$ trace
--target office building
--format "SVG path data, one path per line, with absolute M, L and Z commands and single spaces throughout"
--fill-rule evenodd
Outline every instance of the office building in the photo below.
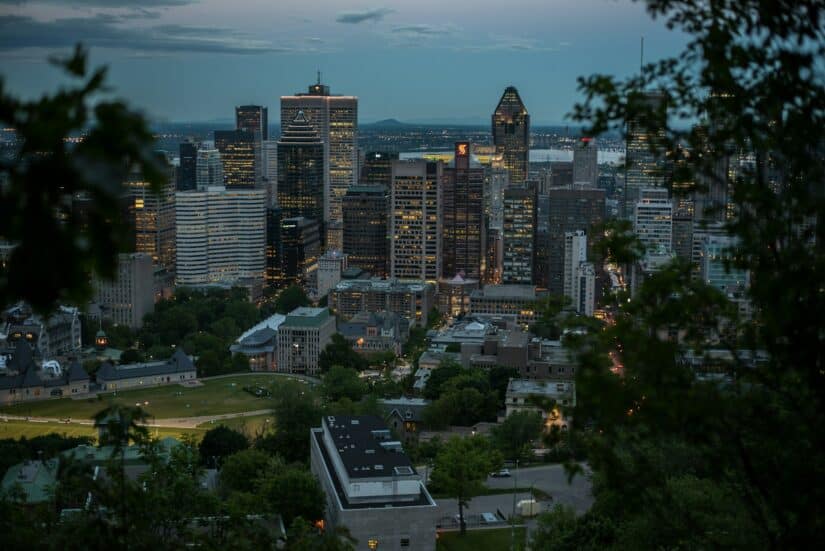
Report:
M 535 191 L 527 187 L 510 187 L 504 191 L 503 236 L 503 251 L 502 284 L 533 284 L 533 275 L 534 234 L 536 221 L 535 213 L 536 197 Z
M 320 226 L 317 220 L 303 217 L 294 217 L 292 218 L 282 218 L 280 226 L 280 248 L 279 252 L 280 264 L 280 282 L 282 286 L 296 284 L 302 286 L 307 292 L 315 288 L 315 273 L 318 267 L 318 259 L 321 254 L 321 237 Z
M 281 264 L 280 253 L 281 243 L 280 239 L 281 233 L 281 209 L 275 204 L 267 207 L 266 212 L 266 244 L 265 255 L 266 259 L 265 276 L 265 286 L 269 289 L 273 289 L 279 286 L 281 282 Z
M 598 179 L 598 151 L 595 138 L 583 137 L 574 148 L 573 173 L 573 184 L 582 185 L 589 187 L 597 187 Z
M 634 232 L 644 246 L 646 251 L 655 254 L 670 253 L 672 245 L 672 227 L 673 205 L 668 196 L 668 190 L 664 188 L 644 188 L 639 191 L 639 198 L 635 205 L 633 221 L 634 225 Z
M 393 439 L 391 431 L 379 416 L 335 416 L 322 417 L 320 427 L 311 429 L 310 458 L 311 470 L 318 479 L 326 496 L 325 519 L 329 531 L 343 526 L 351 536 L 358 541 L 357 549 L 399 551 L 413 550 L 432 551 L 436 550 L 436 525 L 438 506 L 428 492 L 421 477 L 404 451 L 400 442 Z
M 348 264 L 359 268 L 376 277 L 386 277 L 388 273 L 389 247 L 388 232 L 389 199 L 388 186 L 376 185 L 359 185 L 349 188 L 342 203 L 343 221 L 343 252 L 348 255 Z
M 245 105 L 235 107 L 236 119 L 236 129 L 251 133 L 255 136 L 257 141 L 265 141 L 269 139 L 268 132 L 268 108 L 256 105 Z
M 600 233 L 596 231 L 605 221 L 605 191 L 601 189 L 589 188 L 575 186 L 571 188 L 551 188 L 548 192 L 549 201 L 548 262 L 548 277 L 547 288 L 551 293 L 559 295 L 564 294 L 564 233 L 582 230 L 592 238 L 588 240 L 587 258 L 597 265 L 597 280 L 602 272 L 598 267 L 602 263 L 594 254 L 594 245 L 598 240 Z
M 322 219 L 325 224 L 325 231 L 329 234 L 325 240 L 327 246 L 338 250 L 342 249 L 342 200 L 348 188 L 357 182 L 358 158 L 357 138 L 358 130 L 358 98 L 354 96 L 331 95 L 329 86 L 321 84 L 320 77 L 317 83 L 309 86 L 307 93 L 281 97 L 281 129 L 286 128 L 299 111 L 303 111 L 323 143 L 325 215 Z
M 339 316 L 347 320 L 362 312 L 371 312 L 390 311 L 407 318 L 412 325 L 426 327 L 430 310 L 436 305 L 435 300 L 436 289 L 434 284 L 423 281 L 400 281 L 396 279 L 344 279 L 329 293 L 329 306 Z
M 93 303 L 99 309 L 101 317 L 109 320 L 115 324 L 137 329 L 142 328 L 144 316 L 152 312 L 154 308 L 154 289 L 153 285 L 154 271 L 151 255 L 143 253 L 123 253 L 118 255 L 118 261 L 115 279 L 108 280 L 95 277 L 93 281 L 94 294 Z
M 191 189 L 205 190 L 207 187 L 223 186 L 223 166 L 221 160 L 219 151 L 211 147 L 206 147 L 202 146 L 197 152 L 196 173 L 196 187 Z
M 484 168 L 484 213 L 487 218 L 487 227 L 502 231 L 503 229 L 503 203 L 504 191 L 509 185 L 509 172 L 505 169 L 488 166 Z
M 390 209 L 390 274 L 392 278 L 419 279 L 436 282 L 441 272 L 442 197 L 441 196 L 443 169 L 441 162 L 430 162 L 423 160 L 393 161 Z
M 278 158 L 277 156 L 278 140 L 267 140 L 262 142 L 261 150 L 262 168 L 262 177 L 264 186 L 268 191 L 268 204 L 270 205 L 277 201 L 277 188 Z
M 587 237 L 584 231 L 578 230 L 574 232 L 566 232 L 564 238 L 563 290 L 563 294 L 570 299 L 570 303 L 575 306 L 578 291 L 577 286 L 577 275 L 580 264 L 587 261 Z
M 749 284 L 749 273 L 732 265 L 732 260 L 735 254 L 736 238 L 730 236 L 708 235 L 703 240 L 702 277 L 705 283 L 718 289 L 730 298 L 743 298 Z
M 330 250 L 319 257 L 318 262 L 316 292 L 316 297 L 322 297 L 327 295 L 341 280 L 342 274 L 347 267 L 347 255 L 338 251 Z
M 389 189 L 392 179 L 392 162 L 400 157 L 397 152 L 369 152 L 365 154 L 359 181 L 363 185 L 382 185 Z
M 626 120 L 626 159 L 624 201 L 624 213 L 627 218 L 631 218 L 634 206 L 639 197 L 639 190 L 644 188 L 665 187 L 668 181 L 666 160 L 666 107 L 664 94 L 660 92 L 633 93 L 628 101 L 637 105 L 638 113 Z
M 163 266 L 169 270 L 174 271 L 176 259 L 175 193 L 176 179 L 171 176 L 162 187 L 159 193 L 155 193 L 138 172 L 134 172 L 126 184 L 126 198 L 128 215 L 132 223 L 135 239 L 134 252 L 149 254 L 155 264 Z M 173 174 L 171 166 L 168 173 Z
M 301 374 L 314 376 L 318 374 L 318 359 L 320 354 L 331 341 L 332 336 L 336 331 L 336 321 L 327 308 L 317 308 L 301 307 L 290 312 L 278 327 L 277 348 L 278 359 L 277 366 L 277 372 Z
M 278 180 L 277 189 L 278 205 L 281 209 L 283 218 L 305 217 L 315 220 L 322 228 L 326 218 L 325 214 L 324 163 L 324 145 L 318 133 L 301 110 L 283 129 L 278 145 Z
M 214 135 L 216 148 L 219 152 L 223 167 L 224 184 L 227 189 L 252 189 L 259 185 L 261 180 L 260 151 L 260 141 L 256 139 L 255 134 L 244 130 L 233 130 L 223 131 L 215 130 Z
M 176 281 L 178 285 L 196 286 L 217 283 L 236 283 L 242 280 L 263 281 L 265 269 L 266 227 L 266 190 L 213 187 L 202 191 L 178 192 L 176 214 L 178 262 Z
M 197 180 L 198 145 L 190 141 L 179 144 L 179 165 L 177 171 L 177 191 L 183 191 L 195 189 Z
M 521 325 L 528 325 L 534 322 L 536 318 L 535 303 L 547 293 L 538 293 L 532 284 L 516 285 L 505 285 L 487 285 L 478 290 L 471 292 L 470 299 L 470 314 L 503 319 L 513 321 Z
M 461 316 L 469 312 L 469 308 L 470 294 L 479 288 L 479 280 L 465 278 L 458 274 L 451 278 L 445 278 L 438 281 L 438 307 L 440 312 L 449 316 L 454 317 Z
M 502 155 L 504 168 L 508 169 L 511 183 L 519 184 L 527 181 L 529 169 L 530 117 L 515 87 L 509 86 L 505 90 L 492 116 L 492 128 L 493 142 L 496 148 L 496 152 Z
M 454 166 L 444 168 L 444 175 L 442 193 L 442 246 L 442 278 L 451 278 L 458 274 L 470 278 L 479 280 L 483 277 L 485 265 L 486 239 L 484 208 L 484 168 L 470 166 L 470 142 L 459 142 L 455 144 Z
M 549 194 L 540 192 L 536 197 L 536 219 L 533 262 L 533 282 L 538 288 L 546 289 L 549 281 L 549 246 L 550 242 L 549 235 L 550 223 L 549 212 Z

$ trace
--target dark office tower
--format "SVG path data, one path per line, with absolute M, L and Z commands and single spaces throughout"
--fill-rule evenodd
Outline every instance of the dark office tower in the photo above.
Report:
M 267 207 L 266 216 L 266 255 L 265 284 L 267 288 L 273 288 L 278 287 L 282 279 L 281 272 L 281 263 L 279 255 L 281 244 L 280 236 L 281 214 L 281 209 L 276 205 Z
M 535 189 L 528 186 L 520 186 L 507 188 L 504 193 L 503 265 L 502 272 L 502 284 L 533 284 L 533 262 L 536 219 L 535 213 L 536 199 Z
M 574 148 L 573 173 L 573 183 L 579 185 L 584 185 L 596 188 L 598 179 L 598 151 L 595 139 L 588 137 L 583 137 Z
M 587 258 L 597 266 L 597 279 L 602 279 L 601 263 L 594 253 L 593 247 L 598 240 L 598 234 L 592 230 L 605 221 L 605 191 L 600 188 L 556 188 L 548 190 L 549 200 L 548 249 L 548 291 L 554 294 L 563 295 L 564 236 L 566 232 L 585 231 L 587 235 Z
M 455 144 L 454 166 L 445 168 L 442 191 L 442 278 L 452 278 L 459 274 L 466 278 L 481 280 L 484 274 L 485 254 L 484 181 L 484 168 L 470 166 L 470 142 L 459 142 Z
M 268 108 L 255 105 L 236 106 L 236 129 L 246 131 L 252 133 L 257 137 L 258 141 L 268 140 Z
M 486 251 L 486 262 L 484 280 L 484 284 L 501 284 L 503 260 L 503 246 L 502 229 L 498 228 L 494 228 L 487 226 Z
M 179 165 L 177 173 L 177 191 L 186 191 L 196 189 L 197 179 L 197 167 L 198 145 L 190 141 L 179 144 Z
M 542 289 L 546 289 L 549 281 L 549 275 L 548 271 L 549 265 L 549 196 L 546 192 L 537 194 L 536 209 L 536 219 L 535 244 L 533 270 L 533 284 Z
M 229 189 L 248 189 L 255 188 L 259 180 L 260 172 L 258 148 L 254 134 L 243 130 L 217 131 L 213 132 L 215 137 L 215 147 L 219 151 L 223 169 L 224 185 Z
M 343 252 L 348 255 L 348 265 L 358 267 L 376 277 L 386 277 L 388 273 L 389 250 L 388 233 L 389 198 L 388 187 L 380 185 L 357 185 L 349 188 L 342 202 L 343 220 Z
M 290 124 L 284 128 L 277 146 L 278 170 L 278 183 L 277 190 L 278 204 L 282 211 L 283 219 L 302 216 L 313 219 L 322 225 L 324 218 L 324 145 L 315 129 L 310 123 L 302 111 L 298 111 Z
M 665 97 L 661 92 L 633 93 L 627 100 L 639 107 L 639 114 L 626 120 L 626 159 L 624 201 L 624 216 L 629 218 L 638 199 L 640 189 L 654 187 L 663 187 L 667 186 L 666 131 Z
M 283 218 L 280 228 L 280 251 L 282 285 L 287 286 L 293 284 L 297 284 L 307 288 L 317 267 L 318 259 L 321 253 L 320 228 L 318 221 L 302 217 Z
M 517 184 L 527 180 L 529 167 L 530 117 L 515 87 L 511 86 L 506 88 L 492 117 L 492 127 L 493 141 L 497 152 L 503 156 L 503 163 L 510 173 L 510 184 Z
M 397 152 L 368 152 L 365 156 L 359 179 L 360 183 L 366 185 L 381 185 L 386 186 L 388 190 L 391 184 L 392 176 L 391 172 L 393 160 L 398 160 L 399 156 Z

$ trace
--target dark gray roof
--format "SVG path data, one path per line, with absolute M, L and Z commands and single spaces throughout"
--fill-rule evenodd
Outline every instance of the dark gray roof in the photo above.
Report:
M 80 381 L 88 381 L 89 377 L 78 361 L 73 362 L 69 368 L 65 370 L 57 377 L 44 376 L 39 367 L 35 362 L 33 352 L 27 341 L 22 340 L 17 343 L 12 356 L 8 363 L 9 369 L 18 373 L 14 375 L 0 376 L 0 389 L 20 389 L 40 387 L 57 387 Z
M 170 359 L 161 362 L 141 363 L 115 366 L 109 362 L 103 364 L 100 368 L 97 374 L 97 378 L 98 382 L 128 379 L 139 377 L 147 377 L 161 375 L 168 375 L 196 370 L 192 361 L 179 347 Z
M 398 468 L 405 477 L 416 473 L 415 469 L 410 460 L 401 447 L 399 442 L 394 440 L 386 424 L 380 417 L 368 415 L 362 416 L 328 416 L 324 419 L 350 479 L 361 478 L 392 477 Z

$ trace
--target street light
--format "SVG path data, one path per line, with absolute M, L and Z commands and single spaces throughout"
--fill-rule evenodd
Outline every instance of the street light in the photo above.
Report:
M 515 471 L 513 491 L 513 502 L 511 518 L 511 551 L 515 551 L 515 521 L 516 499 L 516 494 L 518 471 L 518 466 L 519 462 L 518 459 L 515 459 Z

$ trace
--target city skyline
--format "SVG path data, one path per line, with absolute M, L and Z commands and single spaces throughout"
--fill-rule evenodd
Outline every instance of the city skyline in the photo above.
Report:
M 643 7 L 625 0 L 617 2 L 599 0 L 543 2 L 520 0 L 505 5 L 493 2 L 441 4 L 428 0 L 411 5 L 395 0 L 387 0 L 369 6 L 358 2 L 325 0 L 306 6 L 290 0 L 273 5 L 256 0 L 234 3 L 232 9 L 212 0 L 154 0 L 142 8 L 127 8 L 120 0 L 36 0 L 26 3 L 0 2 L 0 57 L 9 88 L 27 96 L 36 96 L 63 81 L 47 61 L 49 55 L 67 54 L 79 37 L 90 50 L 92 64 L 109 64 L 113 90 L 147 113 L 155 121 L 204 122 L 231 118 L 231 106 L 249 104 L 276 107 L 279 96 L 299 92 L 321 72 L 322 80 L 338 91 L 361 97 L 360 119 L 365 123 L 390 118 L 411 122 L 485 123 L 490 105 L 507 85 L 516 85 L 530 109 L 534 124 L 560 124 L 577 99 L 576 77 L 603 71 L 625 76 L 639 68 L 639 38 L 645 35 L 646 59 L 651 61 L 671 54 L 683 45 L 683 38 L 644 13 Z M 426 71 L 428 79 L 414 77 Z

